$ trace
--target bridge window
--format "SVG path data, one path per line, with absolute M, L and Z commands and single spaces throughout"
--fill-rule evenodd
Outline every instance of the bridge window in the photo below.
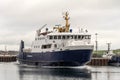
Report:
M 86 37 L 82 35 L 81 38 L 82 39 L 84 39 Z
M 73 39 L 73 35 L 71 35 L 70 38 Z
M 54 39 L 57 39 L 57 36 L 54 36 Z
M 78 39 L 82 39 L 81 40 L 85 38 L 85 36 L 83 35 L 78 35 Z
M 81 36 L 79 34 L 78 39 L 81 39 Z
M 88 39 L 91 39 L 91 36 L 89 34 Z
M 76 36 L 75 34 L 74 39 L 77 39 L 77 35 Z
M 65 39 L 65 36 L 63 34 L 62 39 Z
M 86 35 L 85 38 L 86 39 L 90 39 L 92 37 L 90 35 Z
M 69 37 L 71 36 L 67 35 L 67 39 L 71 38 Z
M 49 36 L 49 39 L 53 39 L 53 36 Z
M 58 39 L 61 39 L 61 36 L 58 36 Z
M 86 34 L 85 39 L 88 39 L 88 36 Z

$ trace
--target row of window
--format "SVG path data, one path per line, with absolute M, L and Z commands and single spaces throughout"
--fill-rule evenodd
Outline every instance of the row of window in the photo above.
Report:
M 43 45 L 42 44 L 41 49 L 46 49 L 51 48 L 51 44 L 46 44 L 48 45 Z M 40 48 L 40 46 L 34 46 L 34 48 Z
M 35 40 L 41 40 L 46 38 L 35 38 Z
M 57 35 L 59 36 L 56 35 L 54 36 L 49 36 L 49 39 L 90 39 L 90 35 L 61 35 L 63 36 Z
M 47 49 L 51 48 L 52 44 L 45 44 L 47 45 L 43 45 L 42 44 L 41 49 Z M 54 44 L 54 48 L 57 48 L 57 44 Z M 40 48 L 40 46 L 34 46 L 34 48 Z

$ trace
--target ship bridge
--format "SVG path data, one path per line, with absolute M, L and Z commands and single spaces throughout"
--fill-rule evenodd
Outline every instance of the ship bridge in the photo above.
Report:
M 50 39 L 48 40 L 54 40 L 59 39 L 57 40 L 62 39 L 62 40 L 71 39 L 79 40 L 86 39 L 91 39 L 91 35 L 90 34 L 78 33 L 51 33 L 46 36 Z

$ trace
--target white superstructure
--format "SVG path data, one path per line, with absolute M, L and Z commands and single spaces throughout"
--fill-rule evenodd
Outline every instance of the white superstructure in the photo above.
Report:
M 44 28 L 46 26 L 45 24 L 41 29 L 37 30 L 36 33 L 35 39 L 32 43 L 31 53 L 32 52 L 51 52 L 58 51 L 71 50 L 84 49 L 82 50 L 89 49 L 93 49 L 93 45 L 91 43 L 91 35 L 87 32 L 89 31 L 72 32 L 72 29 L 69 29 L 70 24 L 68 23 L 69 17 L 68 18 L 68 14 L 66 11 L 65 16 L 66 17 L 64 17 L 66 21 L 66 22 L 65 26 L 61 27 L 60 26 L 56 27 L 54 27 L 52 31 L 48 31 L 50 30 L 47 28 L 43 31 L 42 31 L 43 29 L 42 28 Z
M 89 48 L 93 49 L 93 47 L 91 43 L 91 35 L 87 33 L 78 33 L 80 32 L 76 33 L 70 32 L 65 33 L 67 32 L 63 33 L 57 33 L 57 32 L 55 33 L 54 32 L 44 35 L 36 35 L 35 39 L 32 44 L 32 52 L 44 52 L 49 51 L 47 52 L 57 51 L 68 50 L 83 49 L 91 49 Z

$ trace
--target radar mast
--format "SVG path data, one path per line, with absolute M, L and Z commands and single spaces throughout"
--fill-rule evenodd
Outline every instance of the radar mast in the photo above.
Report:
M 65 27 L 65 32 L 69 32 L 69 28 L 70 26 L 69 21 L 70 17 L 68 17 L 69 13 L 67 12 L 66 11 L 63 17 L 64 18 L 66 22 Z

